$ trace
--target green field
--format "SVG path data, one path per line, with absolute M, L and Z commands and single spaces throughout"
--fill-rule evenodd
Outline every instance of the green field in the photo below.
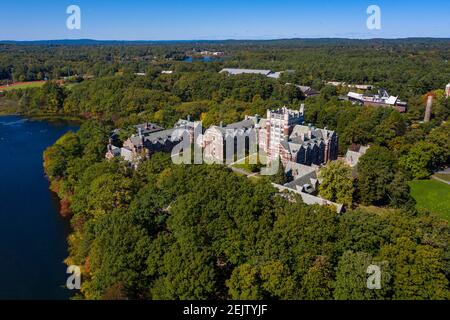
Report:
M 425 181 L 412 181 L 410 184 L 411 190 L 411 194 L 418 204 L 416 205 L 419 210 L 427 210 L 434 214 L 438 215 L 450 222 L 450 185 L 438 181 L 432 180 L 427 180 Z
M 0 91 L 8 91 L 21 89 L 34 88 L 41 87 L 43 86 L 45 82 L 28 82 L 30 83 L 25 83 L 14 85 L 12 85 L 8 87 L 4 86 L 0 88 Z

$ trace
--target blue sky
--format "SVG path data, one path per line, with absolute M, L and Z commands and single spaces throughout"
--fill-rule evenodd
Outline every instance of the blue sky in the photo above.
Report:
M 425 1 L 411 0 L 346 0 L 277 0 L 243 0 L 211 1 L 195 0 L 54 0 L 31 0 L 9 1 L 3 0 L 0 9 L 0 40 L 27 40 L 72 39 L 86 38 L 104 40 L 132 40 L 253 39 L 334 37 L 361 38 L 383 37 L 388 38 L 411 37 L 450 37 L 450 0 L 429 0 Z M 366 8 L 372 4 L 380 6 L 382 14 L 382 30 L 367 30 L 366 23 L 367 17 Z M 67 30 L 66 25 L 67 17 L 66 8 L 73 4 L 81 7 L 81 30 Z

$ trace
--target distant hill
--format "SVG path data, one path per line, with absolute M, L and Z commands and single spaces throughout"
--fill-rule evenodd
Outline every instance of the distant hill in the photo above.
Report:
M 199 43 L 248 44 L 254 44 L 259 43 L 269 45 L 267 44 L 304 45 L 343 44 L 348 45 L 387 44 L 405 44 L 448 43 L 450 38 L 410 38 L 388 39 L 381 38 L 367 39 L 332 38 L 293 38 L 291 39 L 254 40 L 237 40 L 233 39 L 215 40 L 155 40 L 138 40 L 134 41 L 126 40 L 105 40 L 83 39 L 40 40 L 26 41 L 0 40 L 0 44 L 35 45 L 122 45 L 143 45 L 180 44 Z

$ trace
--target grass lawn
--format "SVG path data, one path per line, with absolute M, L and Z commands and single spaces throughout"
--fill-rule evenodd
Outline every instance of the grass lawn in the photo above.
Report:
M 410 184 L 412 197 L 416 200 L 418 209 L 427 210 L 434 214 L 438 215 L 448 221 L 450 221 L 450 185 L 434 180 L 426 180 L 424 181 L 412 181 Z
M 9 91 L 13 90 L 31 88 L 35 88 L 43 86 L 45 83 L 45 81 L 35 81 L 31 82 L 27 82 L 19 83 L 8 86 L 2 86 L 0 87 L 0 91 Z
M 253 163 L 257 162 L 257 155 L 251 155 L 241 160 L 236 162 L 237 163 L 233 164 L 233 167 L 241 169 L 246 171 L 250 173 L 257 172 L 259 171 L 259 167 L 257 164 L 251 165 L 250 162 L 251 159 Z

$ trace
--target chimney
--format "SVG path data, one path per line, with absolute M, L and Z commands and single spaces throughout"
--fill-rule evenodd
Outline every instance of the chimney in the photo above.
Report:
M 222 129 L 223 125 L 223 121 L 220 121 L 220 126 Z
M 427 101 L 426 109 L 425 113 L 424 122 L 426 123 L 430 122 L 431 118 L 432 109 L 433 101 L 433 96 L 431 95 L 429 95 Z
M 191 120 L 191 119 L 190 115 L 187 115 L 187 121 L 190 122 Z
M 301 104 L 300 108 L 300 112 L 303 116 L 304 114 L 305 105 L 303 104 Z
M 139 126 L 138 130 L 138 134 L 140 139 L 142 139 L 142 130 Z
M 446 97 L 449 98 L 450 98 L 450 83 L 448 84 L 447 84 L 446 88 L 445 92 L 446 90 Z

